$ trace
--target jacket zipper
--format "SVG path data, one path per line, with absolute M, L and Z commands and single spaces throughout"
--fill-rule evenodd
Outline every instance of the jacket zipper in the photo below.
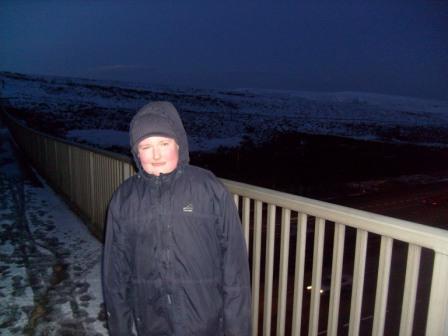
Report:
M 171 228 L 169 221 L 164 229 L 162 227 L 163 239 L 163 245 L 166 250 L 164 254 L 165 262 L 165 266 L 166 268 L 164 273 L 165 277 L 167 276 L 169 271 L 170 265 L 170 256 L 169 239 Z M 159 217 L 160 223 L 164 224 L 162 218 L 163 220 L 164 207 L 165 205 L 162 199 L 162 195 L 163 181 L 161 177 L 158 177 L 156 180 L 157 191 L 159 206 Z M 169 292 L 166 294 L 168 306 L 173 304 L 172 296 Z M 167 288 L 168 292 L 170 290 Z

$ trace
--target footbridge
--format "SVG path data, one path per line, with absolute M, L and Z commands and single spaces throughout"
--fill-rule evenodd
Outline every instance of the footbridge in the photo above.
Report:
M 423 225 L 298 196 L 223 179 L 224 183 L 233 195 L 240 214 L 250 259 L 252 288 L 252 317 L 253 335 L 448 335 L 448 231 Z M 34 167 L 86 222 L 92 232 L 101 240 L 103 235 L 107 206 L 112 194 L 121 182 L 136 172 L 128 157 L 59 139 L 29 128 L 4 112 L 3 117 L 16 144 Z

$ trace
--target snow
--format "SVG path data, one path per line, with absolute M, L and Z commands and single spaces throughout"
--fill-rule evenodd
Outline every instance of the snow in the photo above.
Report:
M 447 103 L 436 100 L 432 100 L 400 96 L 394 96 L 374 93 L 356 92 L 339 92 L 335 93 L 329 92 L 330 93 L 297 91 L 290 93 L 291 95 L 310 99 L 331 102 L 355 102 L 374 105 L 380 107 L 400 111 L 425 111 L 433 113 L 447 113 Z
M 191 151 L 212 151 L 222 146 L 232 147 L 238 145 L 243 138 L 249 138 L 255 143 L 266 140 L 275 132 L 301 132 L 315 134 L 334 135 L 362 139 L 399 143 L 410 143 L 433 146 L 448 146 L 448 101 L 427 100 L 418 98 L 359 92 L 314 92 L 243 89 L 228 90 L 161 87 L 123 82 L 100 81 L 60 77 L 23 75 L 2 72 L 0 78 L 3 84 L 2 94 L 14 108 L 26 110 L 31 119 L 44 121 L 36 126 L 47 126 L 51 130 L 58 128 L 70 139 L 99 146 L 106 149 L 112 146 L 128 148 L 127 134 L 130 120 L 138 108 L 152 100 L 169 100 L 179 109 L 189 137 Z
M 102 246 L 90 233 L 83 222 L 74 215 L 62 200 L 34 173 L 30 176 L 18 162 L 14 154 L 5 129 L 0 129 L 0 270 L 0 315 L 1 335 L 31 334 L 36 335 L 106 335 L 101 282 L 101 268 Z

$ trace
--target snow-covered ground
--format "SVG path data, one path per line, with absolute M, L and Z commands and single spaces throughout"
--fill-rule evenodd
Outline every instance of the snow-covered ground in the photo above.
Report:
M 89 232 L 83 222 L 76 217 L 42 180 L 19 164 L 9 140 L 7 131 L 0 126 L 0 335 L 107 335 L 101 284 L 101 269 L 102 245 Z
M 232 90 L 171 88 L 129 83 L 100 81 L 44 76 L 32 76 L 0 72 L 1 94 L 13 107 L 22 111 L 21 116 L 35 127 L 40 127 L 46 131 L 53 131 L 74 140 L 98 145 L 106 149 L 112 146 L 127 147 L 127 134 L 129 122 L 137 109 L 152 100 L 169 100 L 180 110 L 188 134 L 192 151 L 210 151 L 222 146 L 236 146 L 249 137 L 254 142 L 263 141 L 276 132 L 294 131 L 315 134 L 335 135 L 361 139 L 403 143 L 414 143 L 426 145 L 448 146 L 448 101 L 440 101 L 367 93 L 349 92 L 327 93 L 244 89 Z

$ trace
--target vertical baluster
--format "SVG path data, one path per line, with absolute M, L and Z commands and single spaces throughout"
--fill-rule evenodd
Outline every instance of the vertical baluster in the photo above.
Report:
M 292 336 L 299 336 L 301 332 L 301 319 L 302 315 L 303 295 L 303 290 L 304 272 L 306 244 L 307 214 L 299 213 L 298 215 L 297 232 L 295 269 L 294 286 L 293 311 L 292 330 Z
M 378 271 L 378 278 L 377 283 L 375 305 L 373 326 L 373 330 L 372 335 L 382 336 L 384 332 L 385 319 L 386 313 L 387 302 L 387 298 L 389 286 L 389 281 L 391 262 L 393 239 L 388 237 L 382 236 L 381 241 L 380 255 Z
M 255 202 L 254 227 L 254 241 L 252 259 L 252 333 L 254 336 L 258 335 L 259 294 L 260 286 L 260 262 L 261 252 L 262 210 L 262 202 L 257 200 Z
M 239 207 L 239 196 L 238 194 L 234 194 L 233 197 L 234 202 L 237 209 L 238 211 Z
M 343 263 L 344 250 L 345 236 L 345 226 L 339 223 L 335 223 L 333 246 L 332 271 L 331 280 L 329 311 L 328 323 L 327 330 L 328 328 L 327 336 L 337 336 L 338 321 L 339 317 L 340 301 L 341 283 Z
M 366 259 L 367 244 L 368 232 L 364 230 L 357 229 L 356 243 L 355 254 L 354 269 L 351 301 L 350 312 L 349 335 L 354 336 L 359 334 L 360 323 L 362 303 L 364 282 L 365 265 Z
M 406 276 L 405 280 L 403 300 L 400 327 L 400 336 L 408 336 L 412 335 L 417 290 L 419 269 L 420 269 L 421 247 L 409 243 L 408 250 L 406 272 Z
M 431 289 L 428 314 L 426 334 L 427 336 L 438 335 L 448 335 L 448 288 L 447 284 L 448 274 L 448 255 L 436 252 L 434 259 L 434 265 L 431 285 Z
M 248 197 L 243 197 L 242 221 L 242 222 L 244 237 L 246 241 L 246 245 L 248 252 L 250 248 L 249 232 L 250 224 L 250 198 Z
M 266 250 L 265 273 L 265 280 L 264 303 L 263 333 L 263 335 L 270 335 L 271 333 L 272 294 L 273 280 L 274 249 L 275 237 L 275 230 L 276 222 L 275 224 L 276 209 L 275 205 L 269 203 L 268 210 L 268 214 L 266 242 Z
M 278 304 L 277 327 L 277 335 L 284 335 L 285 331 L 286 307 L 287 290 L 288 278 L 288 266 L 290 235 L 290 224 L 291 210 L 283 208 L 282 212 L 281 233 L 280 260 L 279 281 Z
M 324 246 L 325 224 L 325 219 L 321 218 L 316 218 L 314 237 L 313 258 L 312 284 L 311 295 L 311 302 L 309 324 L 309 330 L 308 335 L 313 336 L 317 335 L 318 331 L 319 314 L 320 300 L 320 295 L 322 275 L 323 253 Z

